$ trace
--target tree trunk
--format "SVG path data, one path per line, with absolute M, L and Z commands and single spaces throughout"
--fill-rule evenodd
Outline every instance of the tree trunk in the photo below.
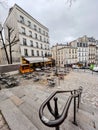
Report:
M 9 44 L 9 48 L 10 60 L 10 64 L 12 64 L 12 51 L 10 39 L 10 30 L 12 29 L 8 28 L 8 34 Z
M 10 63 L 8 55 L 5 44 L 3 39 L 2 32 L 1 33 L 1 38 L 5 52 L 6 56 L 6 58 L 9 65 Z

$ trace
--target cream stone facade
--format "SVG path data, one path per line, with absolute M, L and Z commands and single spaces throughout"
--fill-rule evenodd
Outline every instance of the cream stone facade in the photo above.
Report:
M 50 54 L 50 50 L 49 35 L 49 29 L 40 23 L 25 11 L 22 8 L 15 4 L 11 9 L 10 8 L 9 14 L 4 24 L 5 30 L 5 35 L 7 39 L 8 37 L 8 35 L 6 26 L 10 27 L 10 28 L 14 29 L 13 34 L 11 37 L 11 41 L 13 39 L 14 35 L 16 35 L 16 39 L 20 39 L 19 40 L 12 48 L 13 58 L 13 62 L 19 62 L 21 61 L 21 57 L 42 57 Z
M 77 63 L 77 48 L 75 47 L 65 46 L 65 47 L 58 49 L 57 60 L 58 65 L 61 67 L 72 65 Z
M 51 47 L 51 51 L 52 57 L 55 61 L 55 64 L 58 65 L 59 65 L 58 60 L 58 51 L 59 49 L 64 47 L 65 46 L 67 45 L 63 44 L 59 44 L 57 43 L 56 45 Z
M 77 52 L 78 62 L 84 64 L 82 65 L 86 65 L 86 66 L 92 63 L 95 63 L 96 47 L 96 40 L 92 37 L 87 37 L 86 35 L 82 37 L 77 39 L 78 40 L 73 41 L 69 43 L 70 46 L 77 47 Z
M 96 46 L 96 56 L 95 63 L 97 67 L 98 65 L 98 43 Z
M 54 46 L 51 48 L 51 49 L 52 58 L 54 59 L 57 66 L 60 67 L 64 67 L 66 65 L 70 65 L 78 63 L 77 62 L 77 48 L 76 47 L 72 47 L 65 44 L 58 44 Z

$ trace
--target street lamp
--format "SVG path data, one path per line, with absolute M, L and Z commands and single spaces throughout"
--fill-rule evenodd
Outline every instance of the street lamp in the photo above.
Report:
M 57 43 L 56 46 L 56 56 L 55 67 L 56 67 L 55 71 L 55 75 L 57 75 L 58 71 L 57 66 L 57 52 L 58 54 L 57 49 Z
M 43 60 L 43 68 L 44 68 L 44 58 L 45 56 L 44 55 L 42 56 Z M 44 69 L 43 69 L 43 70 L 44 70 Z
M 9 60 L 9 59 L 6 48 L 3 37 L 2 32 L 3 28 L 0 22 L 0 32 L 1 38 L 5 52 L 8 64 L 10 63 Z

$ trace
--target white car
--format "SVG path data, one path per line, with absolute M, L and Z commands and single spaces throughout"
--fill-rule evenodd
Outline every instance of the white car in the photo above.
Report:
M 95 67 L 94 66 L 93 71 L 98 72 L 98 67 Z
M 78 65 L 73 65 L 72 68 L 75 69 L 79 69 Z

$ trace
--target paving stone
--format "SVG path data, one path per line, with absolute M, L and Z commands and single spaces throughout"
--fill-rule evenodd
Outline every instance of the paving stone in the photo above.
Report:
M 95 130 L 94 124 L 95 126 L 94 121 L 92 117 L 93 115 L 89 113 L 79 109 L 79 110 L 76 115 L 77 122 L 80 127 L 85 130 Z
M 3 119 L 1 120 L 0 121 L 0 128 L 2 128 L 3 127 L 5 123 Z
M 1 102 L 7 99 L 8 98 L 6 94 L 5 95 L 5 91 L 4 93 L 2 89 L 0 92 L 0 102 Z
M 7 90 L 4 90 L 5 95 L 9 98 L 10 97 L 14 95 L 9 89 L 5 89 Z
M 6 101 L 2 102 L 2 104 L 0 104 L 0 107 L 5 118 L 8 124 L 11 129 L 12 130 L 39 130 L 29 121 L 31 120 L 27 119 L 28 118 L 24 115 L 23 114 L 8 98 Z
M 0 130 L 9 130 L 8 126 L 5 124 Z
M 24 87 L 16 87 L 11 89 L 10 89 L 14 95 L 15 95 L 20 98 L 24 96 L 25 96 L 24 89 Z
M 14 95 L 10 97 L 11 100 L 14 104 L 18 106 L 22 104 L 23 102 L 23 100 Z
M 21 104 L 19 107 L 19 108 L 28 118 L 39 130 L 54 130 L 54 128 L 50 128 L 46 126 L 40 121 L 39 116 L 39 111 L 38 111 L 33 107 L 29 104 L 25 102 L 26 103 Z
M 50 129 L 50 128 L 43 126 L 38 116 L 38 114 L 40 106 L 45 99 L 53 92 L 57 90 L 70 90 L 79 88 L 79 86 L 83 86 L 82 102 L 86 103 L 81 105 L 80 106 L 80 110 L 78 111 L 77 120 L 79 124 L 79 126 L 77 127 L 72 124 L 70 120 L 73 120 L 73 117 L 70 117 L 70 115 L 73 116 L 73 101 L 72 104 L 71 104 L 67 120 L 66 119 L 62 125 L 61 124 L 60 130 L 97 130 L 98 128 L 98 109 L 96 103 L 97 105 L 98 93 L 98 74 L 97 76 L 93 74 L 93 75 L 87 72 L 82 72 L 82 70 L 80 70 L 78 71 L 69 73 L 65 78 L 64 81 L 60 81 L 60 84 L 52 88 L 47 87 L 38 83 L 34 83 L 33 85 L 33 80 L 25 81 L 25 83 L 23 79 L 24 85 L 25 86 L 21 86 L 9 89 L 10 90 L 5 90 L 1 91 L 0 96 L 0 108 L 2 109 L 5 116 L 12 129 L 13 130 L 23 130 L 25 128 L 24 130 L 29 130 L 31 130 L 25 126 L 27 125 L 28 127 L 28 121 L 32 122 L 33 127 L 36 126 L 38 130 L 46 130 Z M 62 112 L 62 109 L 65 103 L 65 101 L 68 96 L 67 94 L 62 94 L 60 95 L 59 96 L 58 102 L 59 104 L 59 108 Z M 20 127 L 16 126 L 17 129 L 14 129 L 15 126 L 13 126 L 15 123 L 19 125 L 23 128 L 22 129 L 20 129 L 18 128 Z M 50 117 L 47 110 L 45 110 L 45 115 Z M 95 106 L 97 108 L 96 109 L 91 107 L 91 106 Z M 23 126 L 20 125 L 20 123 L 21 121 Z M 52 106 L 54 103 L 55 102 L 52 102 Z M 10 120 L 10 124 L 9 122 L 8 120 Z M 26 124 L 25 121 L 27 121 Z M 35 128 L 31 129 L 33 130 Z M 12 116 L 14 117 L 9 117 Z M 32 128 L 31 124 L 30 125 Z M 22 118 L 22 122 L 21 120 Z

